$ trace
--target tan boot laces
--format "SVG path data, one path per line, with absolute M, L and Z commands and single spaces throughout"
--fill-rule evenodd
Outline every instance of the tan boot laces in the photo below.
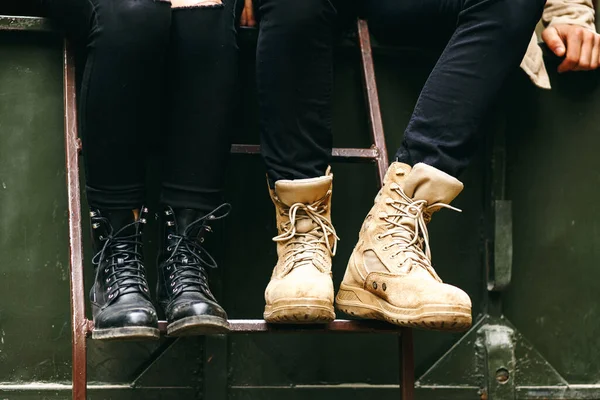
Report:
M 394 258 L 404 252 L 407 258 L 411 260 L 410 270 L 417 265 L 427 270 L 438 282 L 443 282 L 437 274 L 431 264 L 431 254 L 427 227 L 427 223 L 431 219 L 431 214 L 435 208 L 447 208 L 461 213 L 461 210 L 444 203 L 437 203 L 428 205 L 426 200 L 414 200 L 407 196 L 404 192 L 397 184 L 394 183 L 389 187 L 400 196 L 400 200 L 394 199 L 387 199 L 386 203 L 390 205 L 399 212 L 390 214 L 382 212 L 379 216 L 390 225 L 385 233 L 380 235 L 381 238 L 391 236 L 394 240 L 383 248 L 387 250 L 398 245 L 396 252 L 390 257 Z M 414 220 L 414 230 L 411 230 L 400 223 L 402 218 L 409 218 Z M 410 237 L 406 236 L 409 231 Z
M 284 225 L 285 231 L 272 239 L 276 242 L 282 242 L 289 241 L 286 246 L 290 246 L 294 249 L 286 254 L 287 264 L 282 273 L 285 275 L 294 268 L 300 265 L 311 262 L 313 258 L 313 252 L 318 252 L 322 251 L 321 243 L 324 243 L 330 255 L 334 256 L 337 249 L 337 243 L 339 239 L 331 222 L 326 217 L 322 215 L 326 210 L 325 204 L 328 198 L 329 194 L 323 198 L 312 204 L 296 203 L 289 207 L 288 215 L 290 219 Z M 310 219 L 316 224 L 315 228 L 309 232 L 303 233 L 296 232 L 296 222 L 303 219 Z M 313 263 L 317 268 L 323 272 L 328 272 L 318 263 Z M 329 236 L 333 236 L 333 247 L 330 242 Z

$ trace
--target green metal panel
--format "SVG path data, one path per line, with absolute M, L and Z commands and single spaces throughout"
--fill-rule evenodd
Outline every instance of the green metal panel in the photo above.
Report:
M 68 248 L 64 246 L 68 241 L 63 143 L 60 133 L 63 127 L 60 95 L 62 90 L 61 71 L 61 57 L 58 38 L 31 34 L 2 33 L 0 38 L 0 266 L 2 278 L 0 282 L 0 381 L 13 383 L 37 381 L 65 381 L 70 380 L 69 281 Z M 33 40 L 36 49 L 30 48 Z

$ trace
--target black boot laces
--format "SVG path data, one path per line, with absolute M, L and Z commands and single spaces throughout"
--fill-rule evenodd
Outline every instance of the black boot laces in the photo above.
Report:
M 167 235 L 169 240 L 176 239 L 176 244 L 167 248 L 171 253 L 165 264 L 168 271 L 172 271 L 170 276 L 173 295 L 174 294 L 185 292 L 200 292 L 214 299 L 208 285 L 208 278 L 206 268 L 217 268 L 217 264 L 213 257 L 206 251 L 202 245 L 204 239 L 201 235 L 205 232 L 212 232 L 212 228 L 207 223 L 225 218 L 229 213 L 231 209 L 231 204 L 225 203 L 206 215 L 189 224 L 182 235 L 174 234 Z
M 132 223 L 126 225 L 115 232 L 107 218 L 98 216 L 98 220 L 106 222 L 110 229 L 110 233 L 105 237 L 100 236 L 100 241 L 105 242 L 102 248 L 93 258 L 91 262 L 101 268 L 108 255 L 108 263 L 103 266 L 106 275 L 105 282 L 108 286 L 107 291 L 109 300 L 115 300 L 119 295 L 127 293 L 138 293 L 141 289 L 148 299 L 148 286 L 142 261 L 141 249 L 143 245 L 142 240 L 142 232 L 138 229 L 137 225 L 144 222 L 141 219 Z M 134 226 L 136 233 L 132 235 L 120 236 L 123 232 Z

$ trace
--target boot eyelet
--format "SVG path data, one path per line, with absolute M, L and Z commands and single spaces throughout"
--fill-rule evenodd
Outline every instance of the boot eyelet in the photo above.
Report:
M 386 283 L 382 283 L 382 287 L 381 285 L 383 291 L 386 291 L 387 288 Z
M 200 237 L 200 241 L 199 239 L 200 243 L 203 243 L 205 239 L 202 237 L 201 239 Z
M 105 239 L 104 238 L 101 234 L 99 237 L 100 242 L 101 241 Z
M 169 266 L 171 265 L 167 266 L 167 270 L 170 271 L 171 270 L 171 266 Z
M 106 281 L 106 283 L 109 283 L 110 282 L 110 278 L 107 278 Z
M 172 234 L 168 234 L 167 239 L 171 240 L 172 238 Z
M 373 282 L 372 286 L 374 287 L 372 288 L 376 290 L 378 286 L 376 282 Z
M 143 290 L 144 292 L 148 292 L 148 289 L 144 287 Z
M 174 287 L 175 286 L 175 282 L 171 282 L 171 286 Z
M 105 273 L 108 273 L 109 271 L 108 267 L 107 269 L 106 267 L 104 270 Z
M 110 291 L 112 288 L 112 286 L 109 286 L 107 289 L 107 291 Z
M 173 279 L 174 278 L 174 274 L 171 274 L 169 277 L 169 279 Z
M 115 296 L 114 295 L 112 292 L 111 294 L 109 294 L 108 298 L 111 299 Z
M 176 289 L 173 289 L 172 293 L 174 294 L 178 292 L 179 290 L 179 288 L 174 288 Z
M 172 251 L 172 250 L 171 246 L 168 246 L 167 249 L 167 251 Z

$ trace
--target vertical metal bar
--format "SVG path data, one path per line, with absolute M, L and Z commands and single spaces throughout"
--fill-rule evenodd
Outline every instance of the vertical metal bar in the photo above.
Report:
M 377 163 L 379 184 L 382 185 L 389 164 L 378 93 L 370 35 L 367 21 L 359 19 L 357 23 L 357 27 L 361 57 L 364 89 L 368 110 L 368 114 L 371 136 L 375 147 L 378 151 Z M 400 367 L 399 370 L 401 391 L 400 395 L 402 400 L 414 400 L 414 359 L 412 329 L 404 328 L 399 338 Z
M 361 53 L 362 73 L 368 112 L 369 123 L 372 139 L 375 147 L 378 151 L 377 163 L 378 169 L 378 178 L 381 185 L 389 164 L 379 100 L 375 72 L 369 29 L 366 21 L 358 19 L 357 26 L 359 41 L 359 45 Z
M 63 61 L 65 133 L 66 168 L 69 217 L 70 275 L 72 338 L 72 358 L 73 400 L 86 400 L 87 364 L 86 344 L 87 324 L 85 316 L 82 237 L 81 226 L 81 214 L 79 172 L 79 142 L 77 131 L 76 79 L 73 55 L 68 44 L 65 39 L 63 54 Z
M 414 400 L 414 384 L 415 380 L 414 373 L 414 362 L 413 339 L 413 334 L 412 329 L 404 328 L 401 333 L 399 339 L 399 346 L 401 359 L 400 362 L 400 374 L 401 396 L 401 400 Z

